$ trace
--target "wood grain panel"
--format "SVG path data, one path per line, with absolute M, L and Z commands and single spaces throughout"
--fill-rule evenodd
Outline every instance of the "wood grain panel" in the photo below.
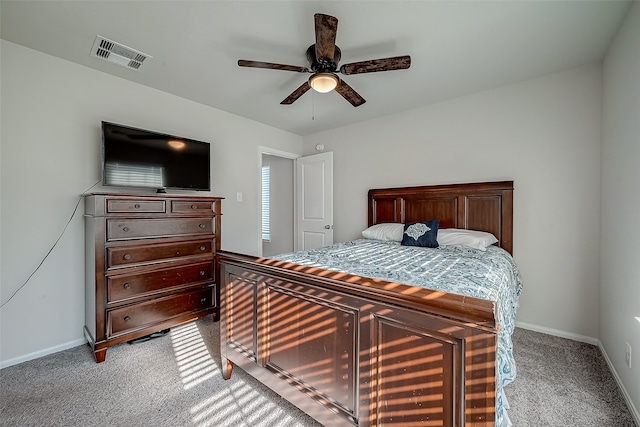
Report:
M 470 229 L 487 231 L 491 233 L 500 240 L 502 234 L 501 213 L 501 207 L 502 197 L 495 195 L 491 196 L 465 196 L 465 228 Z
M 373 223 L 401 222 L 401 217 L 399 214 L 399 207 L 397 203 L 397 199 L 395 197 L 391 198 L 377 198 L 373 203 L 373 205 L 369 212 L 370 217 L 368 222 Z
M 124 199 L 111 198 L 106 201 L 106 211 L 109 213 L 129 213 L 133 212 L 146 213 L 164 213 L 166 210 L 166 200 L 141 200 L 128 198 Z
M 404 199 L 404 214 L 403 223 L 418 222 L 433 220 L 437 219 L 440 221 L 439 228 L 457 228 L 458 222 L 458 198 L 454 196 L 449 197 L 436 197 L 427 199 L 423 199 L 408 197 Z
M 462 358 L 462 340 L 423 329 L 412 323 L 404 323 L 383 318 L 377 318 L 377 331 L 373 347 L 375 364 L 374 374 L 376 418 L 375 425 L 430 426 L 446 427 L 461 424 L 458 404 L 462 382 L 461 376 L 455 374 L 455 363 Z
M 107 270 L 143 264 L 159 264 L 189 257 L 202 257 L 213 258 L 212 247 L 215 247 L 215 239 L 210 239 L 206 240 L 182 241 L 167 243 L 161 243 L 138 245 L 127 245 L 111 247 L 106 247 Z
M 178 218 L 130 219 L 119 219 L 107 219 L 107 241 L 134 239 L 148 239 L 158 237 L 213 234 L 215 230 L 214 220 L 207 218 Z
M 185 265 L 142 273 L 138 273 L 119 275 L 111 275 L 107 276 L 107 304 L 111 304 L 164 292 L 172 288 L 177 288 L 183 286 L 188 286 L 194 283 L 201 282 L 211 282 L 214 276 L 213 271 L 213 262 L 210 261 L 202 263 Z
M 465 362 L 464 366 L 465 386 L 465 425 L 477 427 L 495 427 L 496 387 L 496 365 L 497 335 L 489 334 L 475 330 L 470 332 L 465 340 Z
M 187 313 L 200 311 L 212 308 L 215 304 L 215 287 L 210 287 L 191 292 L 172 295 L 147 301 L 142 303 L 111 310 L 107 312 L 107 335 L 112 336 L 143 328 Z
M 230 281 L 230 285 L 225 288 L 225 295 L 226 309 L 228 313 L 226 327 L 226 340 L 220 340 L 240 351 L 244 356 L 257 361 L 257 282 L 240 277 L 229 273 L 226 279 Z
M 267 286 L 267 297 L 269 309 L 265 311 L 265 318 L 260 320 L 267 328 L 264 345 L 267 368 L 295 383 L 324 397 L 327 405 L 348 416 L 353 416 L 356 405 L 356 333 L 356 310 L 337 305 L 331 301 L 310 297 L 302 293 Z

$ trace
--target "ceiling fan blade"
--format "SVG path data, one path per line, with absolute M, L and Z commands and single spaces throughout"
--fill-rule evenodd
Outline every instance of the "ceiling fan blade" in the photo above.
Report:
M 365 103 L 367 101 L 360 96 L 357 92 L 341 79 L 340 81 L 335 89 L 336 93 L 337 92 L 355 107 L 357 107 Z
M 311 88 L 311 87 L 307 81 L 305 81 L 302 85 L 292 92 L 288 97 L 283 100 L 280 104 L 285 105 L 289 105 L 296 101 L 299 98 Z
M 256 61 L 246 60 L 238 60 L 238 65 L 242 67 L 262 68 L 269 69 L 290 71 L 299 72 L 309 72 L 308 68 L 297 66 L 287 65 Z
M 340 67 L 340 72 L 346 75 L 366 73 L 372 72 L 387 71 L 403 69 L 409 69 L 411 62 L 411 57 L 407 55 L 408 56 L 402 56 L 380 59 L 357 62 L 349 64 L 345 64 Z
M 318 62 L 326 61 L 333 62 L 334 58 L 336 34 L 337 32 L 338 19 L 332 16 L 321 14 L 314 14 L 315 24 L 315 31 L 316 37 L 315 48 L 316 58 Z

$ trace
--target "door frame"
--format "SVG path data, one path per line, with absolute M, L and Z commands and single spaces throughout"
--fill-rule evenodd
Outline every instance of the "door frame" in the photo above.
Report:
M 293 188 L 294 190 L 293 206 L 292 206 L 294 217 L 294 243 L 297 235 L 298 229 L 297 219 L 295 215 L 297 203 L 297 185 L 295 173 L 295 160 L 303 156 L 302 154 L 294 153 L 263 146 L 258 146 L 258 159 L 259 171 L 261 171 L 262 165 L 262 158 L 263 154 L 294 160 Z M 259 240 L 258 249 L 258 256 L 263 256 L 262 232 L 261 227 L 262 225 L 260 220 L 260 228 L 259 226 L 257 235 Z M 259 193 L 260 199 L 258 204 L 259 208 L 259 218 L 262 219 L 262 180 L 261 173 L 259 173 L 259 183 L 258 188 L 261 188 Z

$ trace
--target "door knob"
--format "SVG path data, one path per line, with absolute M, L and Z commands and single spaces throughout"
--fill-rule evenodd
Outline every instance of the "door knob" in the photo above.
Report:
M 325 225 L 324 228 L 327 229 L 331 229 L 331 226 L 329 225 Z

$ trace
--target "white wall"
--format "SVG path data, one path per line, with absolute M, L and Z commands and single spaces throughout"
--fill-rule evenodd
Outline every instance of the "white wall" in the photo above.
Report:
M 640 234 L 638 220 L 640 213 L 640 5 L 635 1 L 608 53 L 603 66 L 603 136 L 602 163 L 602 216 L 601 239 L 600 338 L 603 347 L 629 399 L 634 406 L 635 419 L 640 422 L 640 319 Z M 625 362 L 625 341 L 632 345 L 632 368 L 628 367 Z
M 35 269 L 59 236 L 72 213 L 81 193 L 101 179 L 100 166 L 101 157 L 100 122 L 106 120 L 210 142 L 212 147 L 212 190 L 209 194 L 223 197 L 222 249 L 252 254 L 259 254 L 260 159 L 257 154 L 260 146 L 301 154 L 303 138 L 274 128 L 65 61 L 2 40 L 1 49 L 1 107 L 2 115 L 0 171 L 1 195 L 0 227 L 1 233 L 0 302 L 5 303 Z M 84 277 L 83 208 L 82 204 L 59 243 L 38 271 L 18 294 L 0 309 L 0 367 L 81 343 L 84 314 Z M 236 192 L 243 192 L 243 202 L 236 202 Z M 92 191 L 114 191 L 110 188 L 95 187 Z
M 323 143 L 328 151 L 334 151 L 334 188 L 335 241 L 358 238 L 367 221 L 366 199 L 369 188 L 503 180 L 514 180 L 514 256 L 521 269 L 525 283 L 517 321 L 545 330 L 593 342 L 598 340 L 598 308 L 600 189 L 601 89 L 601 64 L 595 64 L 424 107 L 400 114 L 313 135 L 304 139 L 304 154 L 312 154 L 317 143 Z

